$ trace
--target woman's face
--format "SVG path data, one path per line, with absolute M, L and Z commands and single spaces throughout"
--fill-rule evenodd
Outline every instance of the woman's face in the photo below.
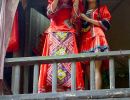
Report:
M 96 3 L 96 0 L 86 0 L 90 3 Z
M 88 3 L 90 8 L 95 8 L 96 6 L 96 1 L 98 0 L 87 0 Z

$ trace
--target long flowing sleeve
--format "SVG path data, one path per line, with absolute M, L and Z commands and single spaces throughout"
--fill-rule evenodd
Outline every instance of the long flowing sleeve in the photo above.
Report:
M 110 29 L 110 25 L 111 15 L 106 5 L 102 7 L 100 11 L 101 16 L 101 20 L 99 22 L 101 26 L 103 29 L 104 30 L 106 31 Z
M 52 6 L 53 0 L 48 0 L 47 13 L 47 14 L 49 18 L 53 17 L 55 13 L 52 9 Z
M 79 0 L 78 6 L 78 10 L 76 11 L 74 7 L 75 6 L 73 6 L 72 13 L 72 22 L 74 22 L 74 26 L 76 30 L 76 31 L 79 35 L 82 25 L 80 24 L 82 23 L 80 17 L 80 12 L 81 14 L 84 10 L 83 4 L 82 0 Z M 75 0 L 73 0 L 73 4 L 75 3 Z
M 72 14 L 72 18 L 76 19 L 75 20 L 79 17 L 81 12 L 83 12 L 83 8 L 84 10 L 82 0 L 79 0 L 78 3 L 78 9 L 76 10 L 75 8 L 75 4 L 76 0 L 72 0 L 73 4 Z

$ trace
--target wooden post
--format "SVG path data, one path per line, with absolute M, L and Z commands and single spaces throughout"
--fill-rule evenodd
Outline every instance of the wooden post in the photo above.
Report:
M 94 90 L 95 88 L 95 63 L 93 59 L 91 62 L 90 60 L 90 90 Z
M 39 65 L 37 64 L 34 65 L 33 78 L 33 93 L 38 93 L 38 82 L 39 70 Z
M 31 9 L 30 4 L 30 0 L 22 0 L 22 6 L 24 7 L 25 11 L 25 17 L 26 21 L 25 19 L 26 25 L 25 40 L 24 57 L 25 55 L 25 57 L 30 56 L 31 47 L 30 42 L 30 34 L 31 34 L 29 30 L 30 30 L 29 24 L 30 22 L 30 16 L 29 18 L 30 14 L 30 7 Z M 25 65 L 24 66 L 24 80 L 23 91 L 24 93 L 28 93 L 28 89 L 29 79 L 29 66 Z
M 17 66 L 13 66 L 12 69 L 12 80 L 11 89 L 13 94 L 19 94 L 20 84 L 20 65 L 15 65 Z M 13 57 L 19 57 L 20 56 L 20 52 L 17 52 L 13 54 Z
M 71 91 L 75 91 L 76 89 L 76 63 L 74 62 L 72 62 L 71 71 Z
M 12 68 L 12 84 L 11 89 L 12 87 L 12 93 L 15 94 L 19 94 L 20 82 L 20 66 L 18 65 L 14 66 Z
M 52 92 L 56 92 L 57 90 L 57 63 L 53 63 L 52 74 Z
M 114 64 L 114 60 L 115 59 L 111 58 L 109 60 L 109 72 L 110 84 L 110 89 L 115 89 L 115 71 Z

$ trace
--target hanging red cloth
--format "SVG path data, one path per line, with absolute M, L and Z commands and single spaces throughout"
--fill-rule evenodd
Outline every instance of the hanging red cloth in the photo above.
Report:
M 9 43 L 7 50 L 7 52 L 15 52 L 19 50 L 19 35 L 18 22 L 18 11 L 16 11 L 13 24 L 11 35 Z

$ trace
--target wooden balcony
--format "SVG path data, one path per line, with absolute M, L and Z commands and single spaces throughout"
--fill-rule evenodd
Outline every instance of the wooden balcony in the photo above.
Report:
M 12 95 L 4 95 L 0 96 L 0 100 L 46 100 L 50 99 L 55 100 L 59 99 L 66 100 L 71 100 L 75 99 L 76 100 L 97 99 L 102 100 L 102 99 L 113 100 L 129 100 L 130 96 L 130 50 L 126 50 L 128 51 L 113 51 L 106 53 L 86 54 L 68 55 L 64 56 L 42 57 L 31 57 L 11 58 L 7 58 L 5 61 L 5 66 L 9 66 L 12 70 L 12 80 L 11 87 Z M 128 43 L 130 35 L 130 31 L 128 26 L 130 25 L 129 21 L 129 14 L 127 10 L 129 11 L 130 7 L 129 6 L 130 0 L 102 0 L 103 3 L 108 5 L 112 14 L 113 18 L 112 23 L 112 28 L 109 33 L 108 39 L 110 43 L 110 47 L 112 47 L 112 50 L 119 50 L 120 48 L 124 50 L 129 49 L 130 49 L 130 45 L 128 45 Z M 24 56 L 29 56 L 32 49 L 33 48 L 35 48 L 38 43 L 39 38 L 37 38 L 41 33 L 45 31 L 49 24 L 49 20 L 44 16 L 46 13 L 47 0 L 27 0 L 27 4 L 26 13 L 24 12 L 27 19 L 26 20 L 26 26 L 27 28 L 25 44 L 25 52 Z M 60 63 L 58 62 L 72 62 L 73 64 L 71 73 L 72 77 L 71 83 L 72 83 L 71 91 L 67 92 L 56 92 L 57 81 L 56 68 L 57 70 L 56 63 Z M 78 91 L 75 90 L 75 62 L 80 61 L 86 61 L 86 60 L 90 61 L 90 67 L 91 65 L 90 74 L 90 90 Z M 95 81 L 94 77 L 95 75 L 94 71 L 95 69 L 94 61 L 97 59 L 109 59 L 110 64 L 109 69 L 109 85 L 110 85 L 108 89 L 95 90 Z M 39 65 L 43 63 L 47 63 L 45 64 L 52 63 L 54 64 L 53 71 L 52 92 L 50 93 L 37 94 L 38 87 L 39 67 Z M 124 69 L 124 70 L 128 70 L 129 74 L 128 75 L 128 81 L 129 87 L 121 88 L 117 88 L 116 84 L 118 84 L 115 78 L 116 74 L 116 70 L 115 63 L 119 62 Z M 28 77 L 27 73 L 29 72 L 28 68 L 32 67 L 33 71 L 33 91 L 28 93 Z M 20 92 L 21 86 L 23 86 L 24 92 Z M 24 74 L 21 74 L 21 69 L 24 68 Z M 21 81 L 21 77 L 24 77 L 24 81 L 22 84 Z M 125 67 L 123 66 L 129 66 L 129 70 Z M 121 38 L 122 36 L 122 32 L 123 34 L 123 38 Z M 23 38 L 21 38 L 22 40 L 23 42 Z M 126 27 L 123 26 L 126 25 Z
M 9 58 L 5 59 L 5 66 L 12 66 L 12 89 L 11 89 L 13 94 L 11 95 L 4 95 L 0 96 L 0 100 L 46 100 L 50 99 L 59 100 L 59 99 L 66 100 L 71 100 L 76 99 L 74 100 L 91 99 L 108 99 L 113 100 L 118 98 L 120 100 L 125 100 L 125 99 L 129 100 L 130 94 L 130 88 L 116 88 L 115 83 L 115 59 L 120 58 L 125 59 L 123 58 L 127 58 L 128 59 L 129 71 L 129 87 L 130 85 L 130 50 L 126 50 L 128 51 L 112 51 L 105 53 L 94 53 L 96 54 L 90 53 L 86 53 L 76 54 L 61 56 L 57 56 L 45 57 L 41 56 L 37 57 L 29 57 L 13 58 Z M 57 73 L 56 75 L 57 69 L 57 63 L 61 63 L 62 62 L 72 62 L 71 79 L 71 91 L 67 92 L 56 92 L 57 86 Z M 101 59 L 99 60 L 105 59 L 109 59 L 109 85 L 110 83 L 109 89 L 107 89 L 95 90 L 95 66 L 94 61 L 98 59 Z M 76 88 L 76 83 L 75 74 L 76 76 L 75 69 L 75 62 L 87 61 L 85 60 L 90 61 L 90 90 L 77 91 Z M 52 88 L 52 92 L 48 93 L 44 93 L 40 94 L 37 93 L 38 87 L 39 66 L 40 64 L 44 64 L 42 63 L 47 64 L 51 63 L 54 65 L 53 68 Z M 29 94 L 28 93 L 20 94 L 19 89 L 22 84 L 20 82 L 20 67 L 24 66 L 23 65 L 27 67 L 31 65 L 33 65 L 33 92 Z

